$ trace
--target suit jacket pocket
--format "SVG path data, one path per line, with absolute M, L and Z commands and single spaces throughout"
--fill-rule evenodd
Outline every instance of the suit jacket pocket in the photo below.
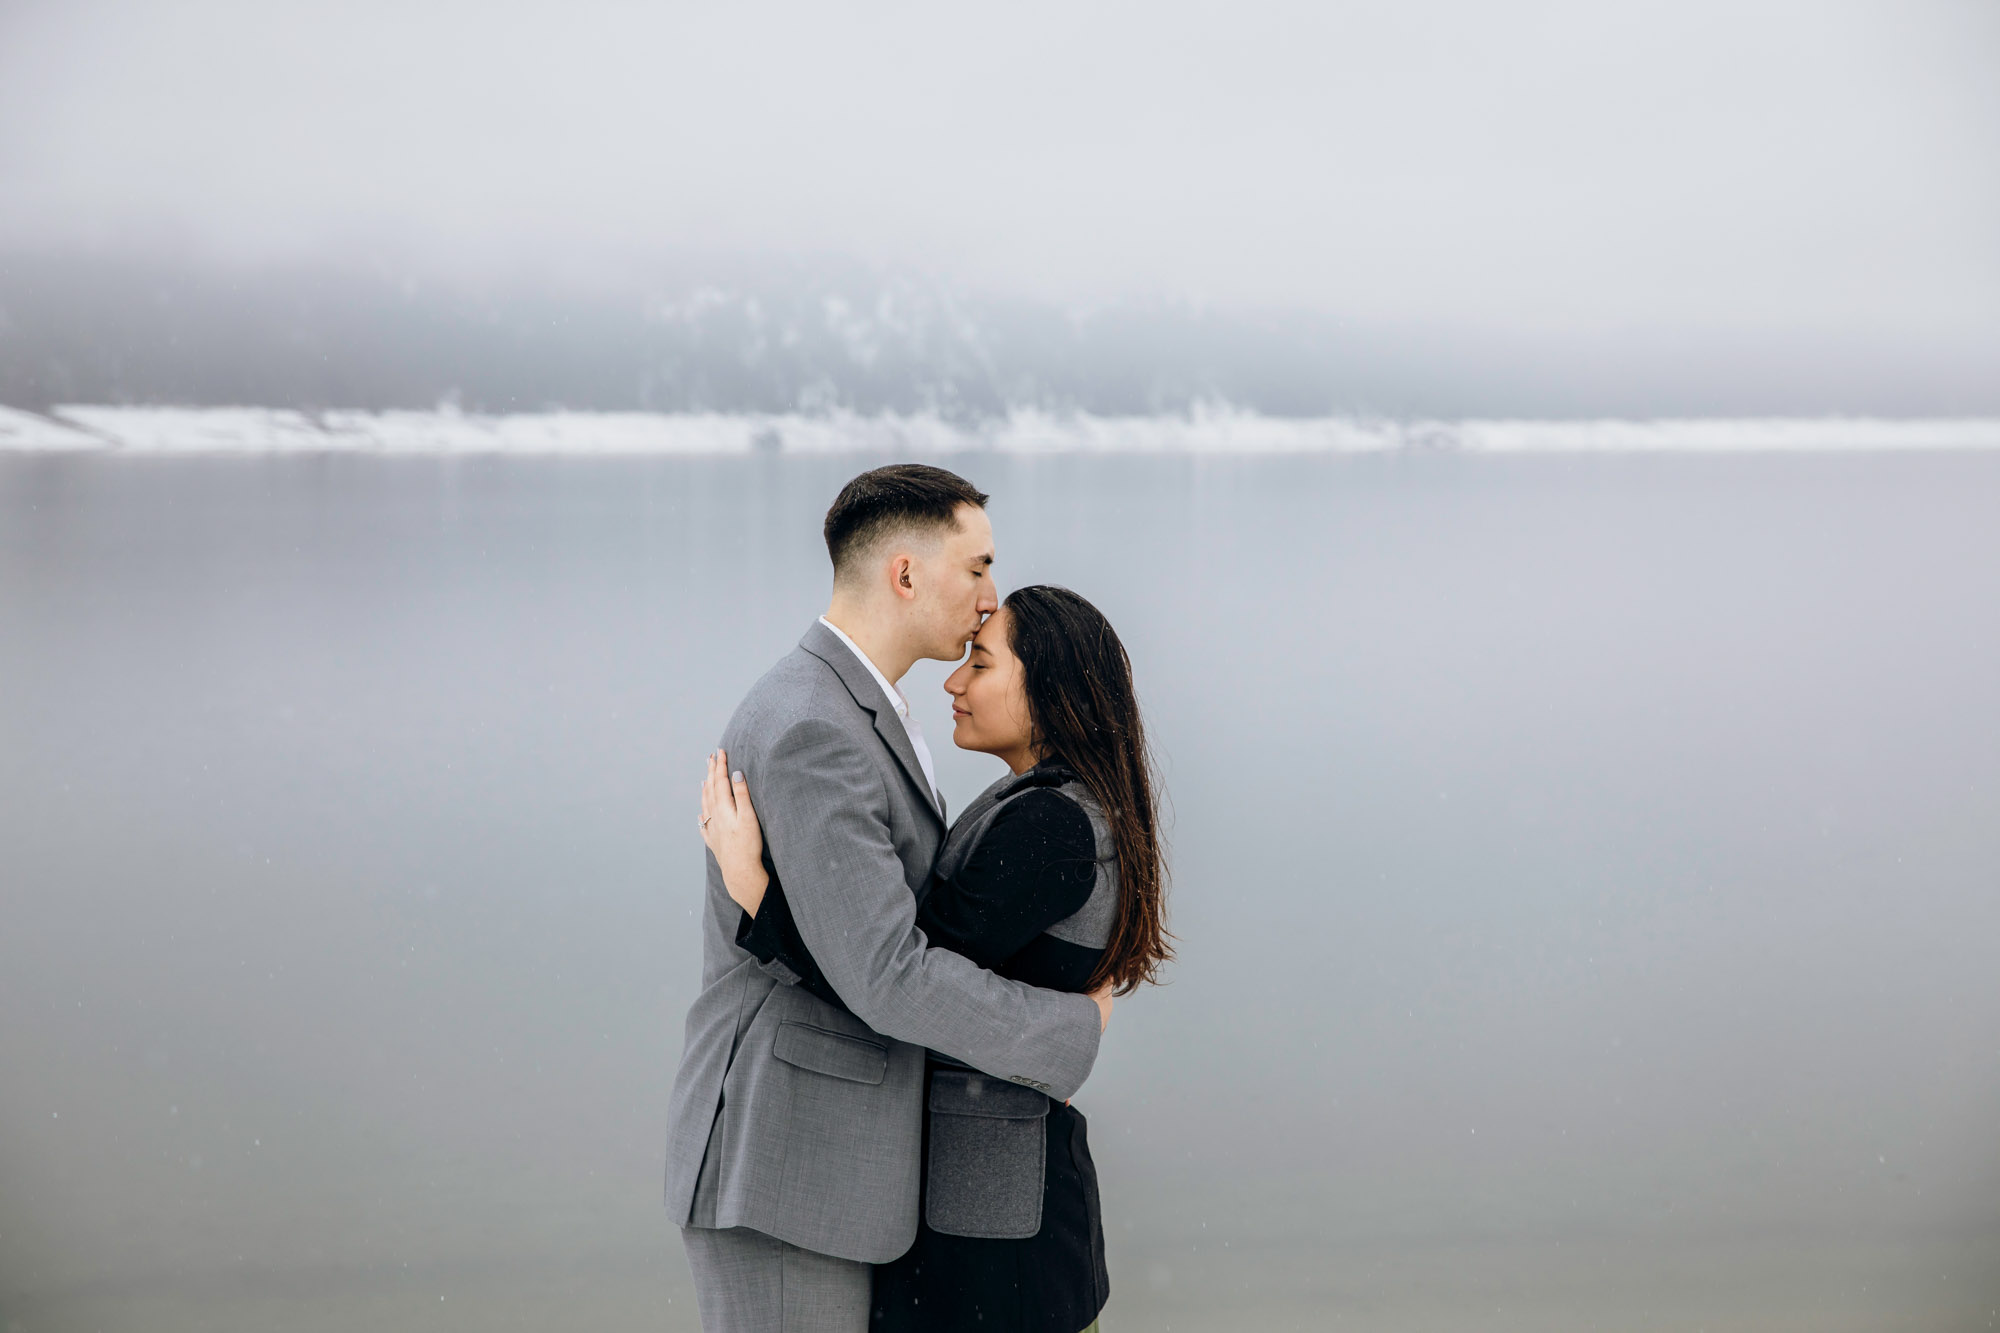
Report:
M 927 1164 L 925 1220 L 932 1230 L 946 1235 L 998 1239 L 1023 1239 L 1036 1235 L 1041 1228 L 1049 1099 L 1038 1092 L 970 1070 L 938 1069 L 931 1074 L 929 1100 L 929 1155 Z
M 887 1064 L 887 1050 L 879 1044 L 801 1023 L 786 1021 L 780 1023 L 772 1048 L 775 1058 L 796 1067 L 860 1083 L 879 1084 L 884 1080 Z

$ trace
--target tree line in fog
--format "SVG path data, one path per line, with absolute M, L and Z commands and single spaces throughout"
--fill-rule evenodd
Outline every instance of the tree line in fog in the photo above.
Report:
M 1542 339 L 1433 329 L 1365 327 L 1309 312 L 1221 312 L 1185 302 L 1126 302 L 1085 309 L 967 294 L 910 277 L 830 264 L 738 268 L 727 281 L 687 273 L 627 283 L 446 282 L 376 265 L 239 266 L 130 256 L 0 255 L 0 403 L 38 411 L 63 403 L 387 409 L 455 405 L 471 413 L 549 410 L 933 412 L 964 421 L 1027 407 L 1111 415 L 1172 413 L 1216 403 L 1278 416 L 1625 416 L 1993 413 L 2000 410 L 2000 388 L 1933 358 L 1914 368 L 1868 348 L 1818 348 L 1655 337 Z

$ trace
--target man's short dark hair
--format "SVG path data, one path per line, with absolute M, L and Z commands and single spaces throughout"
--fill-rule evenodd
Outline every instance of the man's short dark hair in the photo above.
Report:
M 930 530 L 955 527 L 958 507 L 969 504 L 984 509 L 989 497 L 963 478 L 944 469 L 918 464 L 897 464 L 874 469 L 856 477 L 844 486 L 826 515 L 823 532 L 837 582 L 849 571 L 847 567 L 885 535 L 903 529 Z

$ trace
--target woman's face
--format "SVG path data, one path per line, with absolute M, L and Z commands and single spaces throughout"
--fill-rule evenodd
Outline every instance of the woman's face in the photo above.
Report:
M 1021 665 L 1008 644 L 1010 613 L 1004 606 L 989 617 L 973 641 L 967 660 L 948 677 L 943 686 L 953 699 L 954 741 L 960 748 L 993 754 L 1008 762 L 1017 773 L 1033 766 L 1031 747 L 1032 729 Z

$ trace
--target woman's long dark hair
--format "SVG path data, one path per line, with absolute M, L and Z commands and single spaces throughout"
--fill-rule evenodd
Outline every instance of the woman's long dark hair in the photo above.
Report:
M 1111 828 L 1118 875 L 1118 910 L 1109 943 L 1090 982 L 1090 989 L 1115 980 L 1118 994 L 1128 994 L 1143 982 L 1157 983 L 1160 966 L 1174 957 L 1164 919 L 1165 865 L 1160 842 L 1153 770 L 1125 649 L 1105 617 L 1085 599 L 1060 586 L 1038 585 L 1018 588 L 1007 597 L 1010 648 L 1021 663 L 1036 751 L 1043 759 L 1058 758 L 1075 771 L 1096 798 Z

